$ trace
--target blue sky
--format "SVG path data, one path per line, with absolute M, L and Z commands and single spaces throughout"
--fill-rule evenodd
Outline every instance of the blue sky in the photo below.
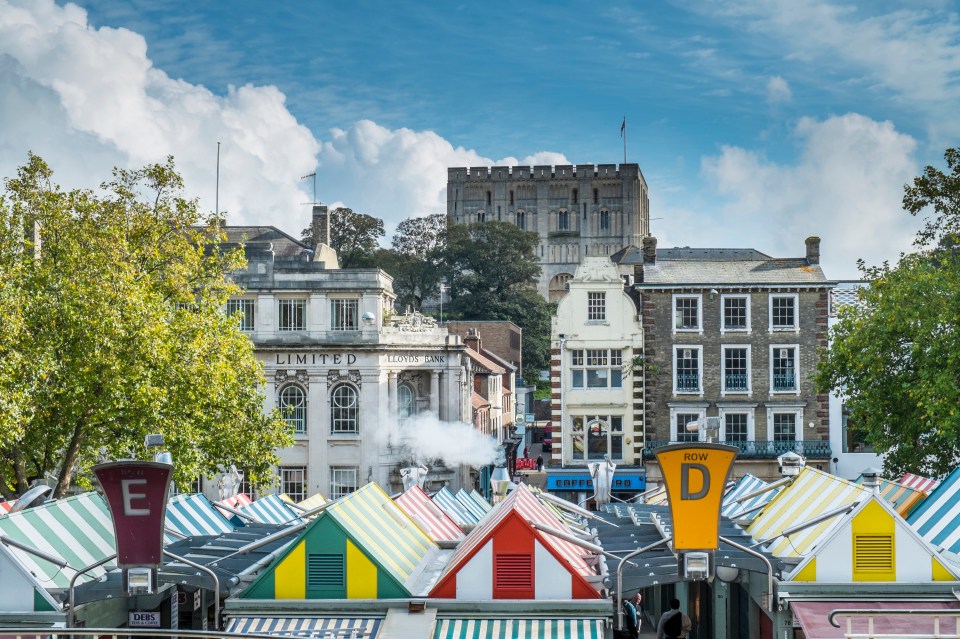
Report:
M 81 1 L 78 6 L 44 0 L 0 0 L 0 81 L 8 89 L 0 100 L 0 174 L 9 176 L 31 148 L 48 159 L 65 185 L 98 183 L 113 164 L 135 166 L 173 154 L 202 205 L 213 208 L 216 142 L 222 141 L 220 203 L 234 223 L 270 223 L 296 234 L 307 222 L 310 185 L 299 177 L 317 170 L 318 198 L 383 217 L 389 230 L 407 216 L 443 211 L 446 166 L 530 163 L 606 163 L 623 161 L 620 121 L 627 117 L 628 161 L 639 163 L 650 186 L 652 228 L 663 246 L 750 246 L 779 257 L 802 255 L 806 235 L 821 235 L 827 277 L 855 278 L 858 257 L 875 264 L 908 249 L 918 222 L 900 210 L 901 187 L 929 163 L 942 165 L 942 151 L 960 139 L 960 19 L 956 2 L 834 3 L 811 0 L 726 2 L 333 3 Z

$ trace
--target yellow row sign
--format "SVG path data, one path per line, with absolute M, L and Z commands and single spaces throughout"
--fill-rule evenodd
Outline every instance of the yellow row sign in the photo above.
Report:
M 674 550 L 716 550 L 719 546 L 719 525 L 721 505 L 725 487 L 734 459 L 739 451 L 737 447 L 718 444 L 693 443 L 670 445 L 656 449 L 655 454 L 660 465 L 667 489 L 672 519 Z

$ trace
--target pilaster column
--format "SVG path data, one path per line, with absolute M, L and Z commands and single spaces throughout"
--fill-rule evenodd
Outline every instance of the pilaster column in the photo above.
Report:
M 433 370 L 430 374 L 430 400 L 429 404 L 431 412 L 439 418 L 440 389 L 439 384 L 439 371 Z

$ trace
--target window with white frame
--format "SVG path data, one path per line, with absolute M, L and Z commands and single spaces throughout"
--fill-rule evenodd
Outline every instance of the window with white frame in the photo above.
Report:
M 749 331 L 750 327 L 750 300 L 749 296 L 743 295 L 722 295 L 722 311 L 721 332 L 734 331 Z
M 619 349 L 575 349 L 570 351 L 571 355 L 571 389 L 620 389 L 623 385 L 623 351 Z
M 697 295 L 673 295 L 674 327 L 675 331 L 697 331 L 701 330 L 701 317 L 700 308 L 701 296 Z
M 294 299 L 278 299 L 278 329 L 281 331 L 303 331 L 306 327 L 305 316 L 306 300 L 301 298 Z
M 280 485 L 281 493 L 285 494 L 295 502 L 303 501 L 307 496 L 306 468 L 301 466 L 282 466 L 278 468 L 280 479 Z
M 588 306 L 587 311 L 587 321 L 602 321 L 606 320 L 605 292 L 587 292 L 587 299 Z
M 772 432 L 772 440 L 776 442 L 792 442 L 798 440 L 798 417 L 796 411 L 782 412 L 774 411 L 772 414 L 772 422 L 771 426 Z
M 701 346 L 686 346 L 676 345 L 674 349 L 674 393 L 699 393 L 702 388 L 702 369 Z
M 331 500 L 334 500 L 352 493 L 358 489 L 358 479 L 359 471 L 358 467 L 352 466 L 330 466 L 330 485 L 329 496 Z
M 623 456 L 623 417 L 618 415 L 573 415 L 571 419 L 571 431 L 573 439 L 572 454 L 571 461 L 587 461 L 602 460 L 607 455 L 613 460 L 621 460 Z
M 744 442 L 748 441 L 749 435 L 749 414 L 745 412 L 725 412 L 723 420 L 724 434 L 723 441 Z
M 254 330 L 255 326 L 255 300 L 251 299 L 231 299 L 227 301 L 226 311 L 228 316 L 235 317 L 239 322 L 239 327 L 241 331 L 250 332 Z
M 341 331 L 352 331 L 359 330 L 359 299 L 333 299 L 331 302 L 331 324 L 332 330 Z
M 799 392 L 798 345 L 771 345 L 771 392 Z
M 397 408 L 398 416 L 401 421 L 405 421 L 411 417 L 416 413 L 415 392 L 411 386 L 407 384 L 402 384 L 397 387 Z
M 675 408 L 671 410 L 671 424 L 672 426 L 671 441 L 682 442 L 695 442 L 699 441 L 699 425 L 702 421 L 706 410 L 694 408 Z M 692 425 L 697 425 L 691 430 Z
M 746 345 L 722 346 L 722 387 L 724 393 L 750 393 L 750 347 Z
M 248 479 L 245 471 L 237 469 L 240 477 L 240 481 L 237 487 L 237 494 L 244 494 L 255 500 L 257 497 L 257 492 L 255 487 Z
M 346 384 L 340 384 L 332 388 L 330 393 L 331 415 L 331 430 L 332 434 L 358 433 L 358 393 L 353 386 Z
M 771 294 L 769 298 L 770 312 L 770 331 L 791 331 L 798 330 L 798 294 Z
M 295 434 L 306 434 L 306 394 L 302 388 L 295 384 L 289 384 L 281 387 L 278 397 L 278 407 L 284 420 L 290 429 Z

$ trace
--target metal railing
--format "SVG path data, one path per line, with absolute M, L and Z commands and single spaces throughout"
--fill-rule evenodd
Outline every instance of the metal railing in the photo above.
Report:
M 695 373 L 676 373 L 676 387 L 677 391 L 683 391 L 687 392 L 700 390 L 700 385 L 699 374 Z
M 725 373 L 725 391 L 743 391 L 747 390 L 747 373 Z
M 889 637 L 917 637 L 960 638 L 960 610 L 900 609 L 834 609 L 828 615 L 828 621 L 834 627 L 844 629 L 835 617 L 845 618 L 845 637 L 852 639 L 879 639 Z M 918 628 L 916 633 L 906 634 L 901 632 L 891 633 L 877 632 L 875 628 L 875 616 L 885 620 L 891 617 L 932 617 L 932 628 L 928 627 L 921 632 Z M 857 618 L 861 618 L 866 621 L 866 631 L 854 630 L 853 621 Z M 946 630 L 941 628 L 941 620 L 945 621 Z
M 830 441 L 818 440 L 799 441 L 791 440 L 753 440 L 749 441 L 737 440 L 727 440 L 714 442 L 740 448 L 737 459 L 774 459 L 788 452 L 796 452 L 807 458 L 831 458 Z M 667 440 L 647 440 L 644 445 L 644 459 L 654 459 L 654 449 L 679 442 Z
M 773 374 L 773 390 L 778 391 L 793 391 L 797 390 L 796 375 L 792 372 L 789 373 Z

